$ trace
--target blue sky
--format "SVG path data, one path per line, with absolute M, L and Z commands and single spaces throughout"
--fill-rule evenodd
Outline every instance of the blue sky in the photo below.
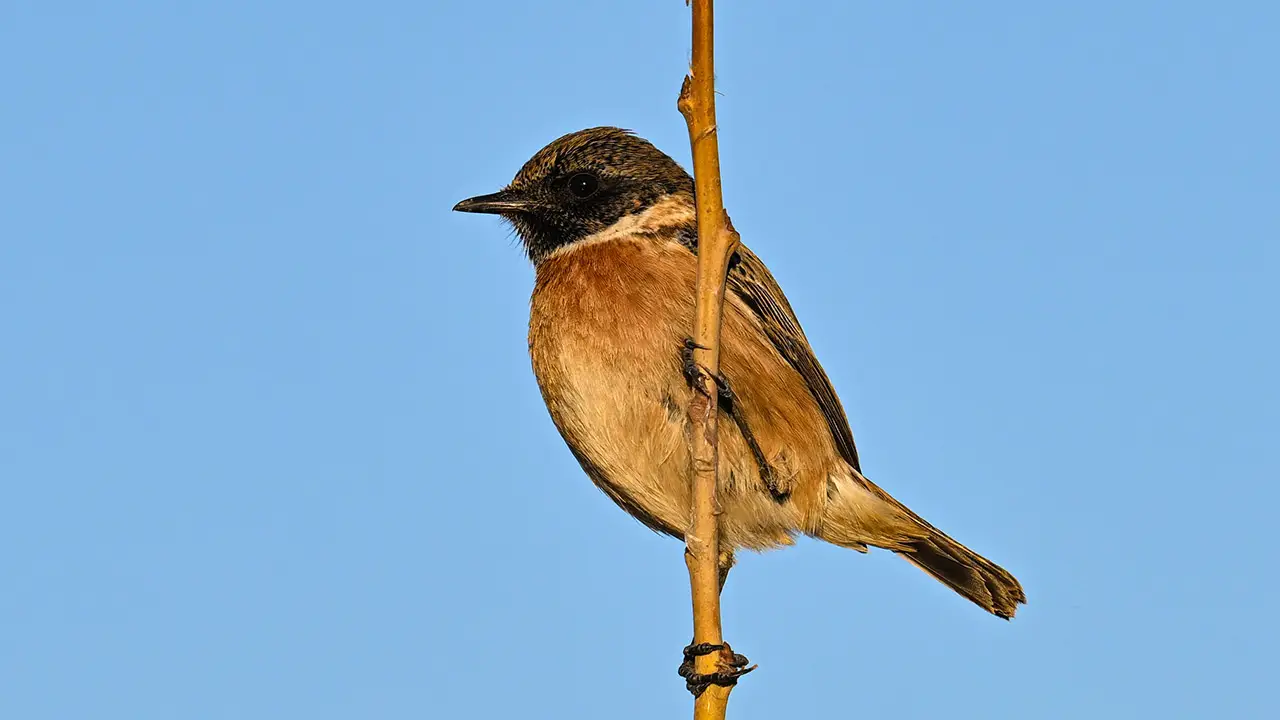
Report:
M 457 199 L 499 188 L 546 141 L 599 123 L 631 127 L 685 163 L 688 137 L 673 104 L 688 56 L 688 14 L 681 1 L 635 2 L 110 3 L 9 1 L 0 22 L 0 717 L 45 718 L 512 717 L 685 717 L 691 704 L 674 669 L 691 630 L 681 545 L 643 530 L 591 487 L 552 428 L 529 370 L 525 335 L 532 270 L 496 219 L 450 213 Z M 936 524 L 1019 575 L 1031 601 L 1012 624 L 993 620 L 887 552 L 864 556 L 807 541 L 785 552 L 743 556 L 725 594 L 727 637 L 762 667 L 734 692 L 732 717 L 1187 718 L 1275 716 L 1277 435 L 1280 187 L 1279 5 L 1261 2 L 873 3 L 722 1 L 718 16 L 719 109 L 726 203 L 746 241 L 778 275 L 847 408 L 868 475 Z

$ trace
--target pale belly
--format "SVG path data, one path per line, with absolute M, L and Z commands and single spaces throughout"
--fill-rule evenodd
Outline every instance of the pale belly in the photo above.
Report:
M 687 524 L 689 504 L 688 479 L 689 458 L 685 436 L 687 424 L 683 404 L 688 392 L 675 395 L 662 373 L 652 371 L 658 364 L 669 364 L 674 375 L 678 348 L 670 348 L 672 358 L 658 358 L 652 348 L 638 344 L 603 353 L 598 346 L 607 342 L 603 328 L 591 329 L 580 327 L 564 332 L 551 325 L 539 339 L 532 339 L 530 348 L 535 372 L 553 422 L 592 480 L 625 510 L 655 530 L 681 537 Z M 583 338 L 584 330 L 593 336 Z

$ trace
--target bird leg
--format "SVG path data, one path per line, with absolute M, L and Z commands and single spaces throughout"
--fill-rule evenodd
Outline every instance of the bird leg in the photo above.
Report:
M 743 437 L 757 464 L 761 479 L 775 500 L 781 502 L 787 500 L 791 491 L 782 489 L 743 413 L 737 398 L 727 378 L 721 373 L 711 374 L 694 360 L 694 349 L 706 349 L 699 345 L 691 338 L 686 338 L 683 344 L 681 353 L 683 374 L 691 388 L 697 392 L 705 394 L 704 385 L 699 379 L 704 375 L 709 376 L 717 389 L 718 405 L 734 422 Z
M 730 687 L 736 684 L 740 677 L 754 670 L 758 666 L 750 665 L 746 656 L 733 652 L 728 643 L 696 643 L 685 647 L 683 651 L 684 658 L 677 673 L 686 680 L 686 687 L 696 699 L 711 685 Z M 695 671 L 695 658 L 718 653 L 717 671 L 701 675 Z

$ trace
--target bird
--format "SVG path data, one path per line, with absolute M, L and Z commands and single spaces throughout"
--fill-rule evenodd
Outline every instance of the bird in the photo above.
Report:
M 562 136 L 536 152 L 501 191 L 458 201 L 454 211 L 498 215 L 512 226 L 536 272 L 530 307 L 528 345 L 533 371 L 553 423 L 590 480 L 626 512 L 653 530 L 682 540 L 691 520 L 690 373 L 698 240 L 694 180 L 676 161 L 630 130 L 596 126 Z M 803 535 L 865 553 L 871 546 L 894 552 L 995 617 L 1011 619 L 1027 596 L 1015 576 L 933 526 L 865 476 L 845 411 L 784 293 L 766 265 L 742 243 L 729 260 L 721 333 L 719 462 L 716 483 L 721 512 L 721 583 L 740 549 L 763 551 L 787 546 Z

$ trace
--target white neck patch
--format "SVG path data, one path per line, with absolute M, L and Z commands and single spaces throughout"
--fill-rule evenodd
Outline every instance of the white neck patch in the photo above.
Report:
M 627 239 L 636 234 L 652 233 L 668 228 L 684 225 L 696 219 L 695 207 L 687 195 L 668 195 L 663 197 L 642 212 L 627 215 L 605 229 L 574 242 L 557 248 L 546 257 L 553 258 L 583 246 Z

